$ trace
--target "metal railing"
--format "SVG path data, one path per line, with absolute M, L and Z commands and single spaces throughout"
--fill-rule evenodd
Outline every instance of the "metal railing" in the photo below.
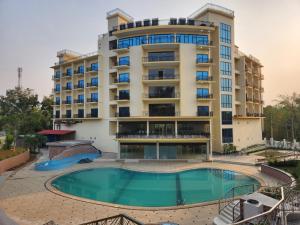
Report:
M 143 76 L 143 80 L 170 80 L 179 79 L 179 75 L 177 74 L 168 74 L 170 75 L 165 75 L 161 76 L 157 75 L 145 75 Z
M 89 53 L 87 54 L 80 55 L 79 53 L 74 53 L 73 51 L 67 50 L 63 50 L 57 53 L 59 54 L 57 55 L 62 54 L 60 55 L 67 54 L 71 54 L 75 56 L 70 58 L 69 58 L 66 60 L 62 60 L 58 62 L 55 63 L 55 65 L 58 65 L 70 62 L 81 59 L 98 55 L 98 51 Z
M 171 56 L 157 56 L 143 57 L 143 62 L 164 62 L 179 61 L 179 55 L 173 55 Z
M 118 215 L 117 215 L 101 219 L 81 224 L 79 225 L 144 225 L 144 223 L 138 221 L 133 218 L 128 216 L 124 214 L 120 214 Z
M 163 98 L 180 98 L 180 92 L 167 92 L 163 93 L 143 93 L 143 97 L 146 98 L 156 99 Z
M 203 95 L 198 95 L 197 93 L 196 98 L 199 99 L 212 99 L 213 98 L 213 94 Z
M 207 63 L 212 63 L 213 61 L 213 59 L 211 58 L 206 59 L 208 60 L 204 59 L 196 59 L 196 63 L 198 64 Z
M 212 76 L 204 77 L 196 76 L 196 81 L 212 81 L 213 79 L 213 77 Z
M 138 134 L 122 133 L 116 133 L 116 138 L 135 138 L 154 139 L 165 139 L 184 138 L 189 138 L 187 139 L 196 138 L 209 138 L 210 134 L 209 133 L 205 133 L 191 134 L 178 134 L 176 135 L 175 133 L 165 134 L 163 133 L 159 134 L 155 134 L 155 133 L 147 135 L 146 131 L 145 131 Z

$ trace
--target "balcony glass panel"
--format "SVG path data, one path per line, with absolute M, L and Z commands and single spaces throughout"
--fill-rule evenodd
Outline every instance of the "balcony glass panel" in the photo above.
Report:
M 149 35 L 149 44 L 164 43 L 171 43 L 175 42 L 175 35 L 173 34 L 152 34 L 154 35 Z
M 91 70 L 94 71 L 98 71 L 98 63 L 92 63 L 91 66 Z
M 91 85 L 94 86 L 98 86 L 98 78 L 92 78 L 91 81 Z
M 175 116 L 175 104 L 149 104 L 149 116 Z
M 232 90 L 232 80 L 227 78 L 221 78 L 221 89 L 222 91 L 231 92 Z
M 221 23 L 220 26 L 220 41 L 225 43 L 229 43 L 230 45 L 231 41 L 231 26 L 223 23 Z
M 126 38 L 120 39 L 118 41 L 118 48 L 120 49 L 125 48 L 129 48 L 131 46 L 137 46 L 145 44 L 147 44 L 147 36 L 137 36 L 135 37 Z
M 199 106 L 197 107 L 198 111 L 197 109 L 197 115 L 200 116 L 209 116 L 209 106 Z
M 232 108 L 232 95 L 222 94 L 221 97 L 221 106 L 224 108 Z
M 202 80 L 208 80 L 208 71 L 197 71 L 196 74 L 196 79 L 197 81 Z
M 66 104 L 71 104 L 72 102 L 72 96 L 66 96 Z
M 78 95 L 78 103 L 84 103 L 84 96 L 85 95 L 82 94 Z
M 149 87 L 149 98 L 175 98 L 175 87 L 167 86 L 152 86 L 154 87 Z
M 232 66 L 230 62 L 225 62 L 221 61 L 220 64 L 220 70 L 222 75 L 224 75 L 231 76 L 232 74 Z
M 202 45 L 208 45 L 209 43 L 208 39 L 208 35 L 202 35 L 186 34 L 177 34 L 176 37 L 176 42 L 179 43 L 186 43 Z
M 72 68 L 67 68 L 66 71 L 66 75 L 68 76 L 72 76 Z
M 123 83 L 121 82 L 127 83 L 125 82 L 129 82 L 129 73 L 121 73 L 119 74 L 119 78 L 118 82 Z
M 209 96 L 209 89 L 207 88 L 197 88 L 197 98 L 208 98 Z
M 129 56 L 124 56 L 126 57 L 120 57 L 119 60 L 119 66 L 125 65 L 129 66 L 130 65 L 130 61 Z
M 94 92 L 96 93 L 91 93 L 91 101 L 94 102 L 98 102 L 98 93 Z
M 78 80 L 78 88 L 84 88 L 84 80 Z
M 72 82 L 67 82 L 66 84 L 66 88 L 67 90 L 71 90 L 72 88 Z
M 61 88 L 60 84 L 56 84 L 55 87 L 55 91 L 58 92 L 59 92 Z
M 175 59 L 175 52 L 171 51 L 167 52 L 149 52 L 148 55 L 148 60 L 149 62 L 160 61 L 174 61 Z
M 171 79 L 175 79 L 175 69 L 149 69 L 148 79 L 150 80 L 154 80 Z
M 197 62 L 198 63 L 208 63 L 209 61 L 209 59 L 208 54 L 197 54 L 197 60 L 196 58 Z

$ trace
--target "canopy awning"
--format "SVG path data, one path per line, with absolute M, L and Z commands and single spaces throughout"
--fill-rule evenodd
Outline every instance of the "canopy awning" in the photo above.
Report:
M 77 132 L 74 130 L 44 130 L 37 132 L 38 134 L 43 135 L 64 135 L 71 134 Z

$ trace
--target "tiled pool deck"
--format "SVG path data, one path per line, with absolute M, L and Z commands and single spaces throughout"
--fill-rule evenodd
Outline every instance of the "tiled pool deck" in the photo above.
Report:
M 45 187 L 45 182 L 49 179 L 59 174 L 81 169 L 99 167 L 119 167 L 137 170 L 154 171 L 163 171 L 167 172 L 195 168 L 200 168 L 209 167 L 227 169 L 237 171 L 257 178 L 268 185 L 274 185 L 278 182 L 259 172 L 259 168 L 254 166 L 238 165 L 215 162 L 195 163 L 179 163 L 158 162 L 136 163 L 126 163 L 96 160 L 95 162 L 88 164 L 78 164 L 72 167 L 63 170 L 46 172 L 38 172 L 33 169 L 33 164 L 26 166 L 9 177 L 0 187 L 0 207 L 5 211 L 7 215 L 13 219 L 20 225 L 41 225 L 53 219 L 57 224 L 62 225 L 78 224 L 122 213 L 126 214 L 137 219 L 146 224 L 164 221 L 171 221 L 176 222 L 182 225 L 199 225 L 212 224 L 212 220 L 217 213 L 218 204 L 204 205 L 190 208 L 163 210 L 143 210 L 127 209 L 92 203 L 69 198 L 48 191 Z M 248 159 L 244 158 L 243 161 Z

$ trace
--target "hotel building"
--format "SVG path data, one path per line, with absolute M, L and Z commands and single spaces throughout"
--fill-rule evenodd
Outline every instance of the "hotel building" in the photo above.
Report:
M 119 158 L 140 159 L 208 159 L 212 152 L 223 152 L 223 144 L 234 144 L 238 150 L 262 142 L 262 116 L 263 102 L 262 95 L 263 89 L 262 84 L 263 76 L 261 72 L 262 65 L 255 57 L 242 53 L 234 43 L 234 11 L 208 3 L 187 18 L 173 18 L 165 20 L 154 18 L 135 21 L 131 16 L 119 9 L 114 10 L 107 13 L 108 32 L 98 36 L 98 50 L 94 53 L 83 55 L 67 50 L 59 51 L 57 55 L 59 60 L 53 67 L 54 71 L 54 129 L 63 129 L 76 130 L 76 139 L 94 141 L 94 145 L 102 151 L 115 153 Z

